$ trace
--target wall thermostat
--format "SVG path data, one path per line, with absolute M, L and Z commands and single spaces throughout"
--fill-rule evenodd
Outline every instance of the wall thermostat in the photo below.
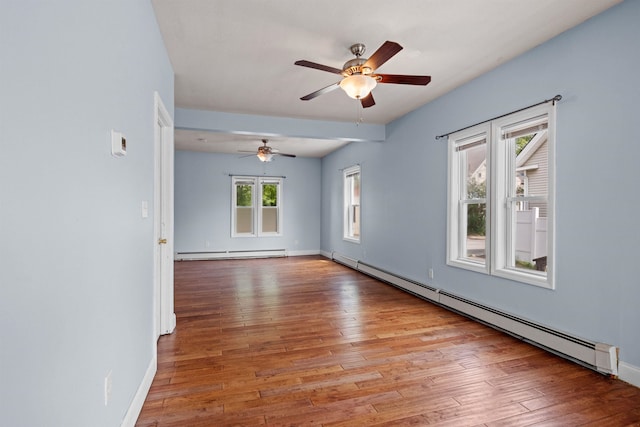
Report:
M 116 130 L 111 130 L 111 151 L 112 155 L 117 157 L 121 157 L 126 155 L 126 139 L 124 135 L 120 132 L 114 131 Z

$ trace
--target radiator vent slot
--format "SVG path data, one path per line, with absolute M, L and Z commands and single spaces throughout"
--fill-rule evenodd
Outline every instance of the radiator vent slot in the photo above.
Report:
M 337 254 L 334 251 L 331 255 L 332 259 L 353 269 L 401 289 L 416 296 L 432 302 L 463 315 L 474 319 L 530 343 L 602 373 L 614 376 L 618 376 L 618 349 L 614 346 L 607 344 L 594 342 L 562 332 L 515 315 L 499 310 L 433 287 L 400 276 L 367 264 L 360 261 Z

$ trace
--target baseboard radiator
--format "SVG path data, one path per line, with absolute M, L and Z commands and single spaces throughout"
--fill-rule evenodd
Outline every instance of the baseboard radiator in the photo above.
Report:
M 332 252 L 331 256 L 333 260 L 412 294 L 487 325 L 500 330 L 529 343 L 604 374 L 618 376 L 618 352 L 616 347 L 608 344 L 594 342 L 553 329 L 518 316 L 495 309 L 430 286 L 402 277 L 367 264 Z
M 200 260 L 231 259 L 262 258 L 287 257 L 287 251 L 284 249 L 270 249 L 266 250 L 253 250 L 217 251 L 195 252 L 176 252 L 174 258 L 177 261 Z

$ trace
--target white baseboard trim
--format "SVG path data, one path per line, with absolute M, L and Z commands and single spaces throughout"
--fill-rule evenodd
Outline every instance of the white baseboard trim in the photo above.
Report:
M 635 366 L 624 362 L 620 361 L 618 366 L 619 378 L 623 381 L 640 388 L 640 367 Z
M 157 370 L 157 355 L 155 354 L 152 358 L 141 383 L 122 422 L 121 427 L 134 427 L 139 416 L 144 403 L 149 391 Z
M 177 252 L 174 256 L 175 261 L 209 260 L 224 259 L 241 259 L 281 257 L 318 255 L 321 253 L 319 249 L 315 250 L 297 250 L 291 251 L 284 249 L 271 249 L 267 250 L 248 250 L 226 251 L 192 252 Z
M 304 256 L 319 255 L 321 251 L 317 250 L 300 250 L 296 251 L 289 251 L 287 252 L 288 256 Z
M 234 259 L 257 258 L 282 257 L 288 256 L 287 249 L 268 249 L 266 250 L 237 250 L 231 251 L 227 250 L 221 251 L 193 252 L 178 252 L 174 254 L 174 260 L 179 261 L 209 260 L 220 259 Z

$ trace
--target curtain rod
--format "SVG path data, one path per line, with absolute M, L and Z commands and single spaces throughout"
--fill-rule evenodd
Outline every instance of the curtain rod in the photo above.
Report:
M 231 177 L 239 176 L 250 177 L 263 178 L 261 177 L 268 178 L 281 178 L 285 179 L 287 177 L 285 176 L 279 175 L 281 176 L 273 175 L 265 175 L 245 174 L 231 174 L 231 173 L 227 175 Z
M 447 137 L 451 134 L 474 127 L 474 126 L 505 117 L 512 114 L 540 105 L 551 102 L 555 103 L 554 104 L 562 99 L 562 96 L 558 94 L 552 98 L 540 102 L 526 107 L 503 114 L 499 116 L 494 117 L 459 129 L 454 131 L 449 132 L 435 137 L 436 140 L 441 139 Z

